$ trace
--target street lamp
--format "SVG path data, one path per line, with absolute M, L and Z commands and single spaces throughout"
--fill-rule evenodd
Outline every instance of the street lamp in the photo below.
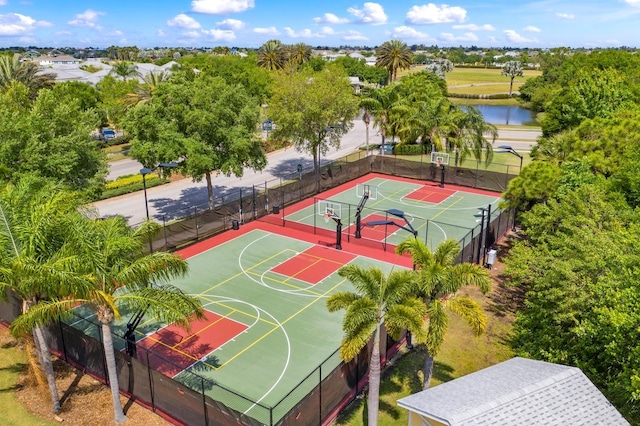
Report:
M 494 152 L 499 153 L 509 153 L 516 156 L 520 159 L 520 166 L 519 173 L 521 172 L 523 165 L 523 156 L 517 152 L 514 148 L 508 145 L 502 145 L 497 147 L 498 149 L 499 150 L 494 150 Z
M 179 164 L 175 162 L 168 163 L 159 163 L 156 167 L 152 168 L 143 168 L 139 170 L 143 178 L 143 185 L 145 205 L 146 215 L 147 220 L 150 219 L 148 203 L 147 189 L 146 182 L 146 175 L 150 174 L 155 170 L 159 168 L 175 168 L 179 166 Z

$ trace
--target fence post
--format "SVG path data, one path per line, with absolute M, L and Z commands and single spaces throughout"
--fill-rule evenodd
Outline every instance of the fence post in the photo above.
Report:
M 155 411 L 155 405 L 154 390 L 152 376 L 152 371 L 150 366 L 151 364 L 149 360 L 149 350 L 147 349 L 145 350 L 146 356 L 146 362 L 148 373 L 149 385 L 151 400 L 151 406 L 154 413 Z
M 253 213 L 253 220 L 256 220 L 257 218 L 257 209 L 256 202 L 255 185 L 252 185 L 252 195 Z
M 166 221 L 164 213 L 162 216 L 163 227 L 163 231 L 165 243 L 165 250 L 169 250 L 167 235 L 166 226 Z
M 243 201 L 242 192 L 242 188 L 239 188 L 240 205 L 239 212 L 240 218 L 239 216 L 240 222 L 240 223 L 244 224 L 243 209 Z
M 319 371 L 319 385 L 318 383 L 319 391 L 319 423 L 317 424 L 321 425 L 322 423 L 322 411 L 323 413 L 322 406 L 322 364 L 320 364 L 318 369 Z
M 196 241 L 199 240 L 198 222 L 197 211 L 197 206 L 194 206 L 194 215 L 195 223 L 196 237 Z
M 204 390 L 204 378 L 200 376 L 201 382 L 201 392 L 203 400 L 203 410 L 205 422 L 205 425 L 209 426 L 207 425 L 209 424 L 208 417 L 208 412 L 206 402 L 206 396 Z

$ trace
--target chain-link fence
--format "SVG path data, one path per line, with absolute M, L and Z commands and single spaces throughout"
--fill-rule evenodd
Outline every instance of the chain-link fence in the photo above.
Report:
M 119 388 L 126 395 L 179 423 L 190 425 L 320 425 L 336 415 L 340 409 L 355 399 L 365 386 L 372 341 L 356 358 L 348 363 L 339 362 L 337 350 L 314 370 L 284 398 L 271 408 L 193 372 L 181 374 L 179 380 L 170 378 L 151 368 L 162 355 L 139 347 L 135 359 L 121 351 L 116 352 Z M 153 242 L 153 250 L 170 250 L 196 242 L 245 222 L 265 217 L 274 218 L 280 209 L 371 172 L 376 172 L 418 179 L 440 181 L 442 171 L 429 162 L 427 156 L 409 159 L 392 156 L 366 156 L 362 153 L 356 153 L 322 167 L 319 173 L 300 173 L 267 182 L 263 186 L 240 189 L 214 201 L 213 206 L 195 206 L 171 218 L 163 218 L 161 232 Z M 108 380 L 100 326 L 82 318 L 83 329 L 61 322 L 49 328 L 48 340 L 54 354 L 107 384 Z M 507 212 L 496 210 L 488 218 L 486 227 L 482 224 L 468 232 L 460 241 L 463 248 L 457 260 L 484 263 L 487 249 L 513 225 Z M 515 174 L 509 166 L 500 171 L 487 170 L 478 164 L 475 169 L 450 167 L 445 170 L 445 183 L 503 192 Z M 384 332 L 380 342 L 383 364 L 396 353 L 401 342 L 393 340 Z M 14 297 L 12 301 L 0 306 L 0 317 L 9 323 L 20 313 L 20 301 Z M 122 336 L 114 335 L 115 347 L 126 347 Z M 336 234 L 328 230 L 318 229 L 317 233 Z M 167 359 L 161 359 L 162 363 L 172 363 Z

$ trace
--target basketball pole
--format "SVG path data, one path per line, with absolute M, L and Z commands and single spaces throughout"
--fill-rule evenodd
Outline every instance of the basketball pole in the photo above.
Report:
M 445 186 L 445 167 L 443 162 L 441 165 L 441 178 L 439 187 L 442 188 L 446 187 Z

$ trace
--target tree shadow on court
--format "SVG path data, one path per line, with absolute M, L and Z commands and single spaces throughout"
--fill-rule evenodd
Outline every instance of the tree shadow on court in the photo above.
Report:
M 188 371 L 180 374 L 176 379 L 188 387 L 195 390 L 201 390 L 205 392 L 212 389 L 216 384 L 214 380 L 206 377 L 205 373 L 211 373 L 214 368 L 218 368 L 221 364 L 219 358 L 216 356 L 211 356 L 206 359 L 206 365 L 204 362 L 200 361 L 190 367 Z

